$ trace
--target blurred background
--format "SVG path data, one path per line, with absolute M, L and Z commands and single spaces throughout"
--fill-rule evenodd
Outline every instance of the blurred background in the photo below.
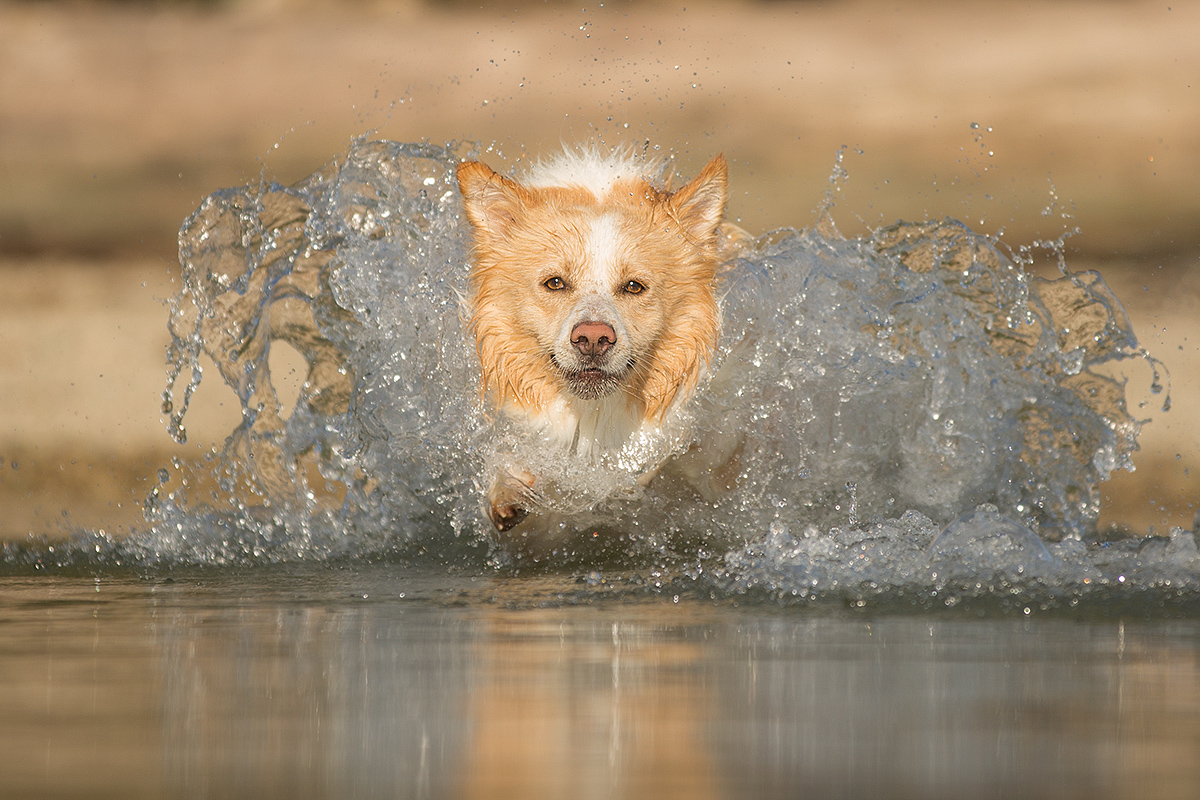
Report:
M 1143 345 L 1171 372 L 1172 411 L 1164 413 L 1145 364 L 1128 364 L 1128 393 L 1135 416 L 1148 420 L 1135 470 L 1106 483 L 1103 524 L 1142 533 L 1192 526 L 1200 485 L 1200 4 L 1177 0 L 845 2 L 596 2 L 361 0 L 234 0 L 219 2 L 0 2 L 0 539 L 94 528 L 117 531 L 140 519 L 140 503 L 170 459 L 198 461 L 237 424 L 237 402 L 212 370 L 188 414 L 189 444 L 176 446 L 166 434 L 159 408 L 165 378 L 166 300 L 177 292 L 176 233 L 207 194 L 225 186 L 302 179 L 362 136 L 410 141 L 477 140 L 495 168 L 510 168 L 566 143 L 593 139 L 658 148 L 685 175 L 722 150 L 732 165 L 730 217 L 752 233 L 814 223 L 814 209 L 831 194 L 840 231 L 850 237 L 899 219 L 956 217 L 1016 248 L 1081 230 L 1066 241 L 1068 267 L 1099 270 L 1125 304 Z M 840 155 L 847 179 L 830 183 Z

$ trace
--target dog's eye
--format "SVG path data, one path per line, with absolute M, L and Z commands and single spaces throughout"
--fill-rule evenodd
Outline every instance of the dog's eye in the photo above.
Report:
M 631 294 L 639 294 L 645 291 L 645 286 L 638 281 L 630 280 L 623 288 L 624 292 Z
M 545 280 L 542 285 L 547 289 L 551 291 L 559 291 L 567 288 L 565 283 L 558 275 Z

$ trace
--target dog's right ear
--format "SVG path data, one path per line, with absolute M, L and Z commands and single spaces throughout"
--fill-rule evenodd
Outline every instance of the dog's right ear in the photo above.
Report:
M 457 169 L 457 180 L 464 202 L 464 208 L 468 220 L 479 235 L 497 239 L 504 238 L 519 215 L 526 200 L 527 190 L 519 184 L 495 172 L 486 165 L 477 161 L 468 161 L 460 164 Z

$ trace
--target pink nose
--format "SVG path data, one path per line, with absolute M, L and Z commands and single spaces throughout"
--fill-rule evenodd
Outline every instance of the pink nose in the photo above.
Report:
M 601 356 L 616 343 L 616 335 L 612 326 L 602 322 L 584 321 L 575 326 L 571 334 L 571 342 L 581 355 L 588 357 L 597 357 Z

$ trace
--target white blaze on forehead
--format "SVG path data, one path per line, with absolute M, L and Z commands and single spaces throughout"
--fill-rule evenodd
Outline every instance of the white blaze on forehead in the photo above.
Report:
M 593 219 L 587 234 L 586 249 L 585 281 L 588 287 L 606 293 L 612 289 L 618 277 L 618 264 L 621 247 L 621 233 L 617 217 L 612 214 L 606 214 Z
M 588 221 L 585 231 L 584 250 L 585 259 L 577 279 L 578 294 L 575 304 L 562 322 L 557 339 L 560 358 L 564 359 L 562 363 L 570 363 L 575 354 L 570 342 L 571 333 L 576 325 L 585 321 L 604 322 L 612 326 L 617 337 L 618 349 L 626 346 L 627 332 L 619 310 L 614 303 L 613 292 L 619 277 L 619 258 L 622 247 L 619 218 L 614 214 L 603 214 Z

